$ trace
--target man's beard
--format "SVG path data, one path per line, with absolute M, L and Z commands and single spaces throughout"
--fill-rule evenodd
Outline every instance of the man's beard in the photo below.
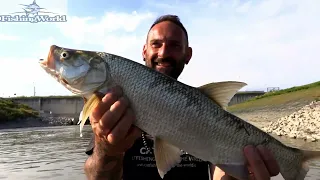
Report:
M 171 58 L 153 58 L 152 57 L 151 62 L 146 61 L 147 66 L 148 66 L 164 74 L 176 79 L 180 76 L 181 73 L 184 68 L 185 62 L 185 57 L 184 57 L 179 60 L 175 60 Z

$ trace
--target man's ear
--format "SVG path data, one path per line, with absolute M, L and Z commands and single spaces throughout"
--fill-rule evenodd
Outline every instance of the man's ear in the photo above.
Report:
M 143 47 L 142 56 L 144 61 L 145 61 L 146 55 L 147 46 L 146 43 Z
M 187 56 L 186 54 L 186 59 L 185 64 L 188 64 L 190 61 L 192 57 L 192 48 L 190 47 L 188 47 L 186 52 Z

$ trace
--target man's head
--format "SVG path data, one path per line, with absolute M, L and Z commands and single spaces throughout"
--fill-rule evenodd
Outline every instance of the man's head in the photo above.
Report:
M 143 48 L 143 56 L 146 66 L 150 67 L 158 71 L 177 79 L 180 75 L 184 68 L 185 64 L 188 64 L 192 56 L 192 49 L 189 45 L 187 32 L 184 27 L 180 21 L 179 17 L 174 15 L 165 15 L 158 18 L 153 24 L 149 30 L 146 43 Z

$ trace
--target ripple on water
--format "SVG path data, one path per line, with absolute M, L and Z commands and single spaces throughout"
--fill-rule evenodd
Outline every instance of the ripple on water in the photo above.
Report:
M 0 179 L 5 179 L 44 180 L 42 179 L 50 180 L 71 179 L 84 180 L 86 179 L 83 171 L 83 165 L 87 157 L 84 152 L 90 140 L 90 128 L 84 128 L 84 138 L 79 137 L 79 126 L 63 126 L 61 127 L 52 127 L 30 128 L 21 129 L 1 130 L 0 133 L 0 140 L 1 144 L 0 149 L 0 170 L 1 172 Z M 302 141 L 276 137 L 286 144 L 305 149 L 320 150 L 320 142 L 316 143 L 310 143 Z M 312 161 L 310 164 L 310 171 L 306 179 L 315 180 L 320 178 L 320 161 Z M 276 180 L 284 179 L 279 176 L 271 179 Z
M 87 157 L 84 151 L 90 140 L 90 134 L 86 135 L 82 138 L 79 137 L 79 126 L 71 126 L 63 127 L 34 128 L 16 129 L 7 131 L 1 130 L 0 135 L 1 146 L 0 149 L 1 152 L 0 157 L 0 172 L 6 172 L 1 174 L 1 179 L 42 179 L 85 179 L 83 171 L 83 163 Z M 90 128 L 85 129 L 90 133 Z

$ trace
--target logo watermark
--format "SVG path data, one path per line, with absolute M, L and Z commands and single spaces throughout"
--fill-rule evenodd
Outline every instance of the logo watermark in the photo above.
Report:
M 31 23 L 48 22 L 67 22 L 67 19 L 66 15 L 60 15 L 56 13 L 53 12 L 45 11 L 45 8 L 41 8 L 37 3 L 36 5 L 36 0 L 34 0 L 32 4 L 27 5 L 21 4 L 24 7 L 22 9 L 25 11 L 21 12 L 17 12 L 11 13 L 7 15 L 0 15 L 0 22 L 27 22 Z

